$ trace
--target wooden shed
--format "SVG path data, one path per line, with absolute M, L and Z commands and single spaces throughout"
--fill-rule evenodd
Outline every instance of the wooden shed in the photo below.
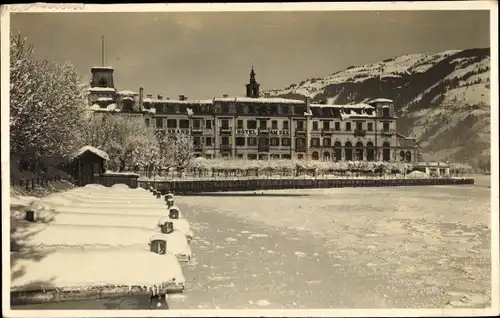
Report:
M 105 173 L 105 162 L 109 160 L 109 157 L 107 153 L 94 147 L 90 146 L 84 146 L 72 156 L 71 161 L 71 168 L 72 174 L 77 183 L 78 186 L 84 186 L 88 184 L 97 183 L 100 175 Z

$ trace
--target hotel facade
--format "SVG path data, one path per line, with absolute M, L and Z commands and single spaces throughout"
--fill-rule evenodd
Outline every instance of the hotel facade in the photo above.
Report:
M 416 162 L 419 147 L 415 139 L 404 136 L 396 132 L 397 118 L 392 100 L 377 98 L 357 104 L 337 105 L 311 103 L 310 99 L 301 100 L 261 97 L 259 84 L 252 68 L 249 82 L 246 86 L 246 97 L 230 97 L 226 95 L 208 100 L 191 100 L 181 94 L 176 100 L 157 95 L 155 99 L 151 94 L 144 96 L 144 91 L 141 87 L 138 93 L 131 91 L 119 91 L 114 88 L 113 77 L 113 69 L 108 67 L 94 67 L 88 96 L 89 110 L 96 112 L 109 112 L 130 116 L 143 116 L 146 124 L 166 133 L 191 135 L 193 139 L 195 155 L 208 158 L 271 159 L 306 159 L 332 161 L 393 161 Z

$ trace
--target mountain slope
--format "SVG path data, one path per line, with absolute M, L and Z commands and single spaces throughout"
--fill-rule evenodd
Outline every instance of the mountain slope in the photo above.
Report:
M 271 90 L 263 93 L 267 95 L 302 99 L 309 96 L 315 102 L 325 102 L 339 104 L 346 104 L 360 102 L 368 98 L 383 97 L 393 99 L 399 116 L 398 129 L 401 133 L 417 137 L 423 147 L 426 159 L 467 162 L 476 167 L 489 165 L 490 143 L 490 48 L 480 49 L 453 50 L 431 55 L 413 54 L 395 57 L 376 63 L 350 67 L 322 78 L 309 79 L 282 89 Z

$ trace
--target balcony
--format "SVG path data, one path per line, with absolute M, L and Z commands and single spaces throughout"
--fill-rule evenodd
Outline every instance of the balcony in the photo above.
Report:
M 269 128 L 267 127 L 260 127 L 262 128 L 258 128 L 258 134 L 269 134 Z
M 221 144 L 220 147 L 220 151 L 223 152 L 230 152 L 232 149 L 232 145 L 230 144 Z
M 193 148 L 194 152 L 202 152 L 203 150 L 203 146 L 201 145 L 194 145 Z
M 232 128 L 230 127 L 221 127 L 220 130 L 220 135 L 230 135 L 232 132 Z
M 203 129 L 200 127 L 192 127 L 192 133 L 194 134 L 198 134 L 198 135 L 203 133 Z
M 306 135 L 306 129 L 304 128 L 297 128 L 295 132 L 296 135 Z
M 269 152 L 270 150 L 270 146 L 269 144 L 265 144 L 261 145 L 259 143 L 258 148 L 258 152 Z
M 333 135 L 335 131 L 334 129 L 330 128 L 323 128 L 321 131 L 322 135 Z
M 380 131 L 381 135 L 386 136 L 390 136 L 395 134 L 395 130 L 393 129 L 383 129 Z
M 365 137 L 367 133 L 367 131 L 363 129 L 355 129 L 354 132 L 354 136 L 357 137 Z

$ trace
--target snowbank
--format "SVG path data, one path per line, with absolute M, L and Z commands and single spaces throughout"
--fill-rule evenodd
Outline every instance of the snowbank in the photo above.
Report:
M 431 177 L 427 174 L 423 172 L 419 171 L 413 171 L 405 176 L 408 178 L 420 179 L 424 179 L 429 178 Z
M 53 289 L 54 287 L 61 288 L 76 288 L 81 289 L 100 286 L 111 285 L 144 286 L 152 287 L 165 284 L 174 280 L 178 283 L 185 283 L 185 279 L 180 266 L 175 256 L 170 254 L 160 255 L 153 253 L 148 250 L 141 250 L 126 248 L 87 250 L 76 248 L 74 249 L 64 249 L 50 252 L 44 257 L 40 259 L 24 259 L 22 254 L 16 253 L 11 253 L 11 273 L 22 271 L 23 275 L 11 275 L 11 291 Z
M 10 205 L 24 206 L 24 207 L 28 206 L 35 201 L 39 200 L 39 198 L 30 196 L 23 196 L 11 195 L 10 198 Z
M 56 224 L 77 224 L 82 225 L 105 226 L 128 227 L 134 227 L 155 230 L 157 227 L 158 217 L 145 215 L 144 216 L 132 215 L 103 214 L 89 213 L 60 213 L 44 210 L 35 212 L 35 218 L 36 222 Z M 16 219 L 24 219 L 24 213 Z
M 11 239 L 24 246 L 32 247 L 38 250 L 46 248 L 88 247 L 92 248 L 101 247 L 120 247 L 135 246 L 139 249 L 149 250 L 148 245 L 149 239 L 156 231 L 139 228 L 101 225 L 91 225 L 69 224 L 63 225 L 59 224 L 35 223 L 31 223 L 25 229 L 14 232 L 11 236 Z M 173 235 L 168 234 L 165 238 L 167 241 L 167 250 L 176 254 L 183 252 L 186 248 L 185 237 L 177 234 Z

